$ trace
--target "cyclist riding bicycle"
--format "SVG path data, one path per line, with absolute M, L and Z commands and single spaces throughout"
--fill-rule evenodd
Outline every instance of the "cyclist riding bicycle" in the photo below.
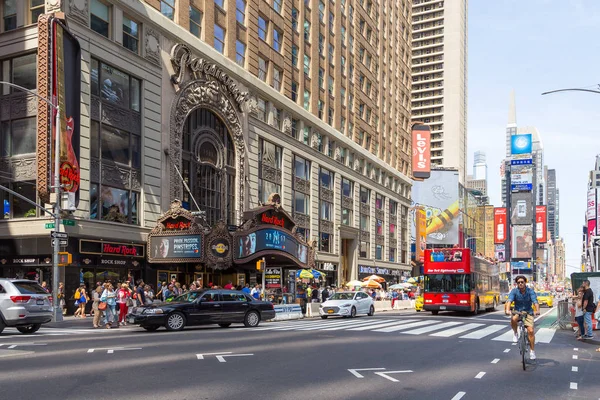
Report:
M 528 314 L 523 320 L 525 326 L 527 330 L 530 346 L 530 360 L 536 360 L 534 349 L 535 340 L 534 321 L 534 314 L 539 316 L 539 304 L 534 290 L 526 286 L 527 279 L 524 275 L 519 275 L 514 279 L 517 284 L 517 288 L 512 289 L 505 304 L 505 315 L 511 315 L 510 309 L 511 304 L 514 300 L 514 310 L 520 313 L 524 311 Z M 519 338 L 517 330 L 520 314 L 514 314 L 511 319 L 511 326 L 513 330 L 513 342 L 517 342 Z

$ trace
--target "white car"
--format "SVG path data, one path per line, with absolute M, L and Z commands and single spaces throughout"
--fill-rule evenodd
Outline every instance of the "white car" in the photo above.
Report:
M 329 297 L 325 302 L 320 305 L 319 312 L 322 319 L 325 319 L 329 316 L 333 316 L 354 317 L 358 314 L 366 314 L 370 316 L 374 315 L 375 309 L 373 300 L 369 295 L 363 292 L 338 292 Z

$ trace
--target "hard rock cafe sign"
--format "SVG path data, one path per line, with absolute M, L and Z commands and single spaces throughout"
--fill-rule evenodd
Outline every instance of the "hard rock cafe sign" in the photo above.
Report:
M 191 51 L 185 44 L 176 44 L 171 51 L 171 62 L 175 72 L 171 77 L 171 81 L 175 84 L 180 84 L 183 80 L 186 68 L 189 68 L 191 76 L 195 79 L 206 77 L 211 77 L 223 85 L 236 103 L 240 110 L 242 105 L 248 98 L 248 93 L 240 91 L 237 87 L 237 83 L 232 79 L 219 67 L 212 63 L 210 63 L 201 58 L 192 56 Z

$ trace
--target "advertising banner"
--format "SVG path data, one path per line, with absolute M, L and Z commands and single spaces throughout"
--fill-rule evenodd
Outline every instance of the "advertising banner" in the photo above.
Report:
M 499 244 L 504 243 L 506 239 L 507 235 L 507 231 L 506 208 L 494 208 L 494 243 Z
M 251 257 L 255 258 L 260 256 L 262 252 L 266 252 L 271 255 L 277 252 L 287 254 L 301 263 L 306 264 L 308 260 L 308 247 L 300 243 L 289 233 L 284 232 L 274 228 L 261 228 L 251 233 L 234 237 L 234 260 L 239 260 Z
M 412 147 L 413 154 L 412 158 L 413 176 L 417 179 L 426 179 L 430 177 L 430 164 L 431 142 L 431 137 L 430 128 L 428 125 L 420 124 L 414 124 L 412 130 L 412 137 L 413 149 Z
M 281 288 L 282 277 L 281 268 L 277 267 L 273 268 L 266 267 L 265 270 L 265 284 L 266 288 Z
M 519 261 L 517 262 L 511 262 L 511 266 L 513 269 L 522 270 L 530 270 L 532 269 L 531 264 L 531 262 Z
M 423 207 L 426 214 L 426 240 L 428 244 L 439 245 L 439 244 L 454 245 L 459 243 L 458 232 L 458 222 L 460 213 L 459 204 L 459 191 L 458 172 L 450 170 L 446 171 L 432 170 L 429 179 L 421 182 L 418 181 L 413 184 L 412 195 L 415 207 Z M 416 227 L 411 231 L 416 233 Z M 414 220 L 416 224 L 416 218 Z
M 536 206 L 536 243 L 547 243 L 547 206 L 541 205 L 543 206 Z
M 533 170 L 532 165 L 511 165 L 511 192 L 528 191 L 532 191 L 533 175 Z
M 592 236 L 596 236 L 597 232 L 596 233 L 597 228 L 596 219 L 597 219 L 596 210 L 596 189 L 589 189 L 587 196 L 587 209 L 586 214 L 587 220 L 588 238 L 591 238 Z
M 495 228 L 494 223 L 494 206 L 485 206 L 485 236 L 484 234 L 485 249 L 484 256 L 492 258 L 495 256 L 494 245 Z
M 150 239 L 150 251 L 152 252 L 151 257 L 158 259 L 187 259 L 196 260 L 202 258 L 203 254 L 202 250 L 203 246 L 201 235 L 171 235 L 167 236 L 152 236 Z
M 496 244 L 495 247 L 495 257 L 498 261 L 499 262 L 505 262 L 506 260 L 505 244 Z
M 426 211 L 422 207 L 418 207 L 415 211 L 416 225 L 416 235 L 415 250 L 416 258 L 420 263 L 424 262 L 424 251 L 426 247 L 426 236 L 427 222 Z
M 511 244 L 511 255 L 513 259 L 527 259 L 532 257 L 533 248 L 532 225 L 517 225 L 512 227 Z
M 524 192 L 520 193 L 516 193 L 512 194 L 511 201 L 511 225 L 522 225 L 531 224 L 533 219 L 532 216 L 532 199 L 533 195 L 532 192 Z
M 532 152 L 532 134 L 520 134 L 518 135 L 511 135 L 511 155 L 527 154 Z

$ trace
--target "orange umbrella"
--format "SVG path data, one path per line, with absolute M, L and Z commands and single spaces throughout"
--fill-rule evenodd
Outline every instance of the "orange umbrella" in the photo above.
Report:
M 360 285 L 363 287 L 372 288 L 380 288 L 382 287 L 380 283 L 379 283 L 374 280 L 369 280 L 364 282 Z
M 386 281 L 385 279 L 377 275 L 371 275 L 371 276 L 364 278 L 363 281 L 367 281 L 372 280 L 376 282 L 381 283 Z

